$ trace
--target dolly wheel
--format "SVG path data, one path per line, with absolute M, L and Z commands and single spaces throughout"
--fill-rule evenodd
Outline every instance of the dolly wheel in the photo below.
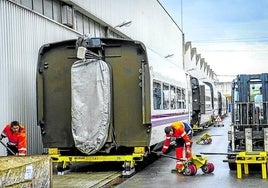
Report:
M 196 175 L 197 171 L 197 169 L 196 165 L 193 164 L 194 168 L 194 173 L 193 171 L 192 175 Z
M 210 144 L 212 141 L 212 139 L 210 138 L 207 139 L 208 144 Z
M 196 174 L 197 173 L 197 169 L 195 165 L 193 164 L 189 164 L 188 167 L 185 168 L 184 174 L 187 176 L 192 176 Z
M 213 172 L 214 171 L 214 167 L 213 163 L 207 163 L 203 166 L 202 167 L 202 171 L 207 174 Z
M 213 163 L 208 163 L 210 171 L 209 173 L 213 172 L 215 168 Z
M 63 164 L 63 160 L 62 162 L 58 162 L 57 165 L 57 171 L 59 172 L 63 172 L 64 171 Z

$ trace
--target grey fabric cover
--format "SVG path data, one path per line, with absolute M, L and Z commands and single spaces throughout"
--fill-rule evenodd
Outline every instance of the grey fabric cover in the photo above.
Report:
M 100 149 L 102 148 L 106 141 L 108 136 L 109 125 L 110 119 L 110 105 L 111 101 L 110 92 L 110 74 L 109 67 L 105 61 L 99 60 L 80 60 L 74 63 L 71 69 L 71 85 L 72 105 L 71 109 L 72 117 L 72 132 L 75 144 L 76 147 L 82 152 L 89 155 L 96 153 Z

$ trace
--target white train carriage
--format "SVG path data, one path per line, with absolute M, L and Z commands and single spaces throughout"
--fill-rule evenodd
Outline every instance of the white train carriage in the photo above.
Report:
M 191 90 L 189 76 L 185 73 L 183 69 L 169 61 L 165 58 L 160 57 L 160 56 L 151 50 L 147 49 L 147 51 L 149 62 L 151 81 L 151 115 L 152 131 L 150 145 L 153 145 L 163 141 L 166 138 L 163 131 L 165 127 L 175 121 L 182 121 L 190 123 L 191 107 Z
M 190 122 L 191 114 L 191 92 L 190 77 L 177 65 L 173 64 L 166 59 L 162 58 L 138 41 L 102 38 L 81 38 L 77 40 L 62 41 L 57 43 L 47 44 L 40 49 L 38 62 L 37 79 L 38 123 L 41 129 L 43 145 L 57 165 L 58 170 L 63 170 L 67 168 L 74 162 L 104 162 L 109 161 L 124 162 L 125 174 L 132 173 L 135 165 L 138 161 L 142 161 L 152 148 L 158 145 L 165 139 L 164 127 L 177 120 Z M 76 57 L 77 53 L 80 59 Z
M 208 85 L 194 77 L 191 76 L 192 102 L 192 108 L 191 123 L 190 123 L 195 133 L 201 131 L 206 128 L 210 126 L 212 124 L 213 110 L 212 100 L 211 89 Z
M 201 110 L 201 118 L 199 127 L 203 129 L 209 127 L 212 123 L 214 115 L 213 102 L 213 100 L 211 94 L 211 89 L 208 85 L 201 81 L 200 83 L 199 81 L 201 89 L 203 87 L 204 87 L 204 91 L 200 92 L 203 93 L 201 95 L 205 98 L 201 101 L 203 102 L 204 101 L 205 103 L 204 108 L 205 109 Z
M 218 113 L 220 116 L 220 117 L 224 118 L 223 117 L 227 116 L 228 112 L 228 101 L 226 97 L 220 92 L 218 90 L 218 104 L 219 108 L 218 109 Z

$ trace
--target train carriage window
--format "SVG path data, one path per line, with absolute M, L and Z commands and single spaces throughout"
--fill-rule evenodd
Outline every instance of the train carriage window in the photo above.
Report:
M 185 89 L 182 89 L 182 100 L 185 100 Z
M 186 107 L 186 100 L 185 93 L 185 89 L 182 89 L 182 108 L 185 109 Z
M 176 90 L 175 86 L 170 86 L 170 100 L 171 98 L 170 105 L 171 109 L 176 109 Z
M 207 96 L 205 98 L 205 105 L 206 109 L 211 109 L 212 108 L 211 103 L 211 97 Z
M 218 98 L 215 98 L 214 96 L 214 102 L 213 100 L 214 104 L 214 109 L 218 109 Z
M 169 103 L 169 98 L 170 94 L 169 85 L 167 84 L 163 84 L 163 109 L 169 109 L 170 101 Z
M 181 97 L 182 93 L 181 95 L 181 88 L 177 88 L 177 108 L 180 109 L 182 108 Z
M 213 101 L 210 87 L 206 86 L 205 89 L 206 96 L 205 97 L 205 108 L 211 110 L 212 110 L 213 106 L 212 105 L 212 101 Z
M 162 93 L 161 90 L 161 84 L 157 82 L 154 81 L 153 84 L 153 100 L 154 108 L 155 110 L 160 109 L 161 109 L 162 104 L 161 106 L 162 101 L 161 103 L 162 99 L 161 94 Z

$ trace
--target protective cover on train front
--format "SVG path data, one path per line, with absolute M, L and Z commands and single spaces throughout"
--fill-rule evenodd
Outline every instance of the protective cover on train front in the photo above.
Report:
M 76 61 L 73 65 L 71 69 L 71 93 L 72 99 L 71 104 L 72 126 L 72 132 L 76 148 L 77 148 L 82 152 L 89 155 L 95 153 L 101 149 L 107 140 L 109 127 L 110 117 L 110 105 L 111 101 L 110 90 L 110 82 L 111 75 L 107 63 L 101 60 L 93 59 L 83 60 Z

